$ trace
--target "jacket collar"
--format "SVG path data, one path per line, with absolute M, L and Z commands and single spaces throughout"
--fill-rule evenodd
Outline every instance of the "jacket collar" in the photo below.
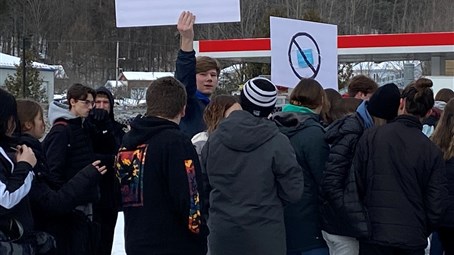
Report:
M 399 122 L 409 127 L 414 127 L 419 129 L 421 131 L 423 126 L 418 117 L 404 114 L 399 116 L 393 121 L 395 122 Z

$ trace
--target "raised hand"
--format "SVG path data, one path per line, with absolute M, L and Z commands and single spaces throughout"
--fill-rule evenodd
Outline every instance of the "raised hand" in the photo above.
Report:
M 180 15 L 177 26 L 177 28 L 181 36 L 181 50 L 186 51 L 188 52 L 193 50 L 194 30 L 194 24 L 196 16 L 191 13 L 192 12 L 187 11 L 183 11 Z
M 33 168 L 36 165 L 37 161 L 37 160 L 33 151 L 31 148 L 25 145 L 19 145 L 15 148 L 17 149 L 16 157 L 16 161 L 19 162 L 25 162 L 29 163 Z

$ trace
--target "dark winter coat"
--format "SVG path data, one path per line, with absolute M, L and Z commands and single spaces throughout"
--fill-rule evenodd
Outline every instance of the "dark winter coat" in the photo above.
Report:
M 381 127 L 366 130 L 357 145 L 353 166 L 358 177 L 359 193 L 368 213 L 371 229 L 371 238 L 367 242 L 384 246 L 398 247 L 404 249 L 424 249 L 427 245 L 427 239 L 433 227 L 440 223 L 447 205 L 447 195 L 448 195 L 444 162 L 440 151 L 421 131 L 422 125 L 416 117 L 408 115 L 401 115 L 393 122 Z
M 315 114 L 309 113 L 280 112 L 274 115 L 273 119 L 278 126 L 280 131 L 288 137 L 295 151 L 298 162 L 303 169 L 304 177 L 304 194 L 298 203 L 287 205 L 284 210 L 286 231 L 287 247 L 287 252 L 302 252 L 318 248 L 326 247 L 321 232 L 321 218 L 319 212 L 319 187 L 327 157 L 329 152 L 329 148 L 324 139 L 324 130 L 319 121 L 319 116 Z
M 210 231 L 209 240 L 209 249 L 212 254 L 220 255 L 247 254 L 277 255 L 286 254 L 285 228 L 284 221 L 284 204 L 299 202 L 304 189 L 304 184 L 302 171 L 296 159 L 294 151 L 287 137 L 283 135 L 272 121 L 256 117 L 245 111 L 234 111 L 230 116 L 222 121 L 219 126 L 210 136 L 202 151 L 202 160 L 211 191 L 209 195 L 209 217 L 208 222 Z
M 114 99 L 110 91 L 104 87 L 101 87 L 96 90 L 96 94 L 101 93 L 108 97 L 110 105 L 110 110 L 108 115 L 106 115 L 105 119 L 100 120 L 94 119 L 93 110 L 84 122 L 84 127 L 88 130 L 96 159 L 100 159 L 107 168 L 107 172 L 101 177 L 100 188 L 101 199 L 94 207 L 102 210 L 106 209 L 112 211 L 118 210 L 120 201 L 119 187 L 118 180 L 115 175 L 114 167 L 114 158 L 121 144 L 122 139 L 125 133 L 122 129 L 126 126 L 114 120 Z
M 55 225 L 54 218 L 71 212 L 77 206 L 91 202 L 95 202 L 98 198 L 96 191 L 97 185 L 100 179 L 101 175 L 95 167 L 88 165 L 66 183 L 58 190 L 51 189 L 48 183 L 48 172 L 46 160 L 39 141 L 35 138 L 27 134 L 24 134 L 18 138 L 18 144 L 24 144 L 33 149 L 33 151 L 37 159 L 37 163 L 33 170 L 35 174 L 32 187 L 29 195 L 35 226 L 35 230 L 48 231 L 51 226 Z
M 447 210 L 444 216 L 442 221 L 441 226 L 445 227 L 454 228 L 454 158 L 452 158 L 446 161 L 446 173 L 448 182 L 449 200 L 449 205 Z
M 181 130 L 190 138 L 191 138 L 198 133 L 206 130 L 206 126 L 204 122 L 203 117 L 204 110 L 209 101 L 200 100 L 196 95 L 197 90 L 196 75 L 196 64 L 195 51 L 187 52 L 180 50 L 178 53 L 176 64 L 175 78 L 184 84 L 186 89 L 187 97 L 187 101 L 185 117 L 181 119 L 180 126 Z
M 52 127 L 42 143 L 49 170 L 48 183 L 52 189 L 59 190 L 88 165 L 95 161 L 95 155 L 89 137 L 88 130 L 83 127 L 83 119 L 75 116 L 69 111 L 68 106 L 56 102 L 52 102 L 49 107 L 48 117 Z M 84 214 L 79 211 L 74 212 L 59 216 L 54 218 L 55 226 L 49 231 L 56 237 L 58 254 L 94 254 L 95 246 L 98 234 L 97 225 L 89 221 L 85 218 Z M 96 184 L 91 190 L 91 197 L 99 196 L 99 188 Z M 92 209 L 91 204 L 85 204 L 83 209 Z
M 16 233 L 16 231 L 10 231 L 10 225 L 12 218 L 20 222 L 24 231 L 24 235 L 28 235 L 33 229 L 33 219 L 30 207 L 28 194 L 32 186 L 33 176 L 32 166 L 26 162 L 15 162 L 15 152 L 11 150 L 7 147 L 2 145 L 0 148 L 0 189 L 2 189 L 0 203 L 0 231 L 8 236 L 11 234 Z M 11 236 L 15 239 L 20 236 Z
M 357 143 L 359 139 L 365 130 L 363 120 L 356 113 L 345 117 L 333 123 L 328 129 L 325 135 L 325 140 L 330 146 L 330 152 L 321 183 L 321 198 L 322 202 L 321 211 L 323 222 L 323 230 L 331 234 L 354 237 L 360 237 L 367 236 L 367 220 L 363 211 L 363 207 L 357 199 L 356 199 L 347 196 L 352 195 L 344 192 L 348 180 Z M 348 220 L 353 215 L 354 220 Z M 345 201 L 353 201 L 350 203 L 345 203 Z
M 131 124 L 131 131 L 124 136 L 122 146 L 117 157 L 116 167 L 121 181 L 122 201 L 125 219 L 125 245 L 127 254 L 174 254 L 205 255 L 207 250 L 206 243 L 207 229 L 201 214 L 203 201 L 202 194 L 202 186 L 200 167 L 197 154 L 190 140 L 179 129 L 178 125 L 170 121 L 155 117 L 145 117 L 139 116 Z
M 83 118 L 76 117 L 70 113 L 66 105 L 52 102 L 49 108 L 49 121 L 53 126 L 42 143 L 49 169 L 49 180 L 53 189 L 58 189 L 71 178 L 87 165 L 92 163 L 95 159 L 93 151 L 87 130 L 82 127 Z M 54 124 L 57 122 L 62 122 L 62 124 Z
M 107 169 L 106 173 L 102 176 L 100 183 L 100 199 L 97 203 L 93 204 L 93 219 L 101 225 L 101 239 L 97 254 L 102 255 L 110 255 L 112 249 L 115 227 L 120 207 L 120 190 L 119 183 L 114 170 L 114 158 L 121 144 L 122 139 L 125 133 L 123 130 L 126 126 L 115 121 L 114 114 L 114 99 L 110 91 L 106 87 L 101 87 L 96 90 L 97 95 L 104 95 L 108 97 L 110 107 L 109 111 L 102 109 L 92 109 L 88 117 L 84 122 L 84 128 L 88 129 L 96 159 L 100 159 L 102 163 Z

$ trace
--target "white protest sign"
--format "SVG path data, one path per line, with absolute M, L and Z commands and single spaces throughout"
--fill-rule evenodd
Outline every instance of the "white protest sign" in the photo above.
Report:
M 190 11 L 196 15 L 196 23 L 209 23 L 236 22 L 240 22 L 240 0 L 224 0 L 220 1 L 208 0 L 124 0 L 116 0 L 116 21 L 117 27 L 131 27 L 150 26 L 173 25 L 177 24 L 178 18 L 182 11 Z
M 319 82 L 324 88 L 331 88 L 338 89 L 337 69 L 338 65 L 337 56 L 337 26 L 334 25 L 282 18 L 270 17 L 271 51 L 271 80 L 277 85 L 293 88 L 297 85 L 301 78 L 313 78 Z

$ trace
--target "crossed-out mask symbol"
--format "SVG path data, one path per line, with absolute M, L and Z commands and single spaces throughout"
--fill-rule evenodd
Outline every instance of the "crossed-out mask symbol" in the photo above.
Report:
M 294 35 L 291 40 L 288 50 L 288 57 L 290 66 L 293 72 L 299 79 L 304 78 L 315 78 L 318 74 L 320 69 L 321 63 L 321 58 L 320 49 L 317 43 L 313 37 L 309 34 L 305 32 L 299 32 Z

